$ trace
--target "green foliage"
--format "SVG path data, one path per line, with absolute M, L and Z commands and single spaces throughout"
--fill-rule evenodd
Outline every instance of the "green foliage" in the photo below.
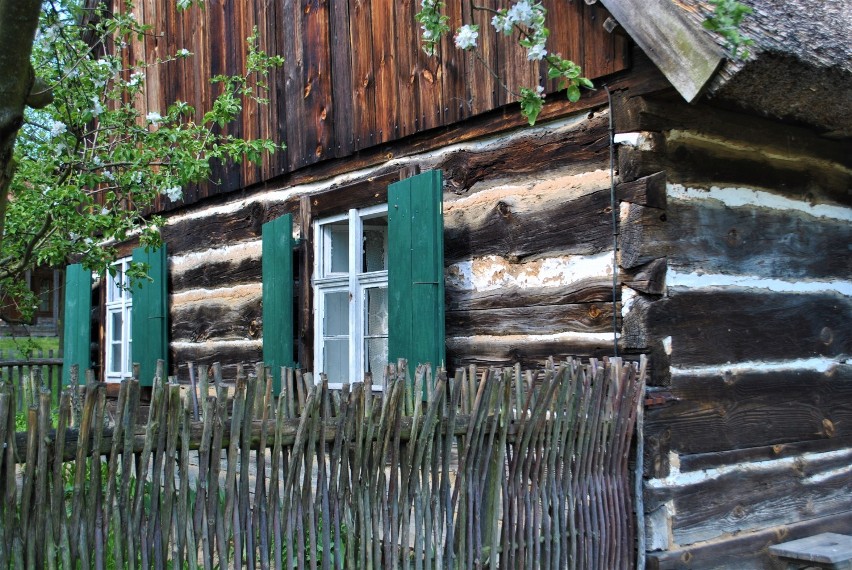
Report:
M 158 246 L 163 218 L 144 214 L 157 198 L 178 202 L 186 185 L 208 180 L 213 162 L 258 162 L 284 147 L 269 139 L 245 140 L 232 136 L 223 128 L 238 118 L 247 99 L 265 105 L 268 88 L 266 79 L 269 69 L 283 64 L 283 57 L 267 55 L 259 49 L 257 32 L 247 39 L 248 53 L 244 75 L 215 77 L 219 93 L 209 110 L 201 111 L 182 101 L 175 101 L 163 109 L 149 109 L 144 117 L 137 104 L 144 92 L 146 73 L 193 55 L 185 49 L 152 62 L 131 62 L 123 54 L 133 40 L 151 33 L 151 27 L 136 20 L 133 2 L 124 2 L 122 10 L 113 13 L 100 6 L 92 25 L 80 26 L 81 0 L 53 0 L 45 4 L 31 59 L 36 73 L 52 90 L 53 103 L 40 110 L 28 109 L 15 150 L 16 171 L 12 183 L 0 258 L 0 286 L 7 297 L 15 300 L 27 319 L 38 301 L 19 277 L 27 269 L 38 265 L 61 266 L 73 259 L 102 274 L 117 255 L 112 245 L 138 234 L 142 246 Z M 144 267 L 135 267 L 131 272 L 136 279 L 144 276 Z M 187 1 L 180 4 L 187 8 L 195 2 Z
M 717 33 L 725 39 L 727 49 L 731 51 L 733 56 L 745 59 L 749 56 L 748 46 L 753 45 L 753 41 L 741 32 L 742 19 L 753 12 L 751 8 L 735 0 L 709 0 L 714 7 L 714 13 L 703 22 L 705 28 Z

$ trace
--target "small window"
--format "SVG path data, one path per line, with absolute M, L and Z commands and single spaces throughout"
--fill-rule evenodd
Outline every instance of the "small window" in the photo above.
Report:
M 388 355 L 388 246 L 388 228 L 386 205 L 361 210 L 353 209 L 346 214 L 317 221 L 315 228 L 316 241 L 314 290 L 316 311 L 315 332 L 315 370 L 327 374 L 330 385 L 337 386 L 355 381 L 361 381 L 366 373 L 371 373 L 375 386 L 384 384 L 384 373 Z
M 132 298 L 126 274 L 130 263 L 130 257 L 118 261 L 112 265 L 115 271 L 114 275 L 107 275 L 106 303 L 105 360 L 106 370 L 105 377 L 108 382 L 116 382 L 131 376 L 132 316 Z

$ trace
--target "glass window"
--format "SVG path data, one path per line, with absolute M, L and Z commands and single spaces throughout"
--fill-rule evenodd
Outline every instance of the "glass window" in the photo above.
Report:
M 132 344 L 131 332 L 132 302 L 132 296 L 126 278 L 126 273 L 130 263 L 130 258 L 126 258 L 113 263 L 114 275 L 107 274 L 106 298 L 105 363 L 105 379 L 109 382 L 116 382 L 131 376 L 132 370 L 131 348 Z
M 354 209 L 344 215 L 317 221 L 315 225 L 316 246 L 313 288 L 316 300 L 315 335 L 315 370 L 328 376 L 330 384 L 337 385 L 363 380 L 365 373 L 371 373 L 374 385 L 381 386 L 384 382 L 384 374 L 387 363 L 387 240 L 388 230 L 386 206 L 358 210 Z

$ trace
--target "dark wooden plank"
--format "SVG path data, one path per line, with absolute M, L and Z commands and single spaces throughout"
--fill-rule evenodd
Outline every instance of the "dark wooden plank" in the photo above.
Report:
M 623 69 L 625 65 L 629 41 L 624 34 L 611 34 L 605 30 L 604 23 L 610 16 L 609 11 L 600 3 L 591 3 L 586 2 L 584 7 L 583 28 L 583 41 L 585 45 L 583 64 L 583 75 L 590 78 L 602 77 Z
M 736 568 L 742 570 L 755 570 L 780 569 L 785 567 L 768 553 L 768 546 L 825 532 L 847 532 L 852 526 L 852 509 L 837 514 L 818 518 L 812 518 L 751 533 L 740 533 L 725 540 L 662 552 L 647 553 L 647 567 L 651 570 L 682 570 L 696 568 L 710 570 Z
M 397 60 L 395 9 L 396 1 L 373 1 L 371 13 L 373 70 L 375 83 L 375 143 L 382 143 L 399 138 L 399 109 L 400 104 L 409 104 L 409 101 L 399 101 L 397 75 L 400 71 Z M 405 27 L 411 27 L 411 22 L 404 22 Z
M 663 406 L 650 407 L 645 413 L 645 432 L 647 436 L 669 440 L 671 451 L 686 455 L 716 452 L 755 447 L 774 446 L 814 440 L 852 437 L 852 366 L 840 365 L 826 373 L 811 371 L 756 372 L 705 377 L 674 374 L 669 391 L 674 400 Z
M 622 282 L 638 292 L 651 295 L 661 295 L 666 292 L 665 281 L 667 270 L 667 264 L 666 259 L 656 259 L 648 263 L 628 270 L 620 271 L 619 275 Z
M 598 333 L 612 331 L 612 305 L 608 303 L 583 303 L 575 304 L 529 306 L 458 311 L 446 311 L 446 328 L 448 336 L 491 334 L 508 335 L 539 334 L 553 334 L 567 332 Z
M 848 469 L 852 449 L 839 452 L 791 458 L 771 462 L 746 464 L 691 483 L 675 486 L 646 488 L 645 499 L 646 509 L 652 510 L 665 501 L 673 501 L 672 532 L 674 543 L 683 546 L 702 541 L 720 539 L 733 533 L 764 529 L 771 526 L 794 524 L 800 520 L 839 514 L 849 511 L 852 494 L 852 480 L 849 476 Z
M 305 135 L 304 146 L 300 151 L 304 158 L 303 164 L 312 163 L 331 155 L 333 127 L 329 120 L 328 113 L 333 104 L 332 96 L 330 42 L 330 5 L 327 0 L 311 0 L 306 2 L 297 2 L 298 6 L 301 38 L 304 43 L 302 54 L 303 60 L 301 67 L 303 89 L 302 100 L 304 107 L 304 114 L 298 119 L 304 122 Z
M 307 164 L 307 157 L 314 149 L 307 150 L 307 129 L 311 128 L 307 124 L 308 110 L 305 105 L 306 77 L 302 71 L 305 64 L 305 48 L 307 43 L 302 26 L 301 0 L 283 0 L 281 26 L 283 33 L 283 55 L 285 59 L 284 95 L 286 102 L 285 131 L 286 135 L 288 171 L 296 170 Z
M 349 6 L 350 22 L 350 53 L 351 57 L 353 94 L 353 128 L 355 136 L 354 150 L 370 147 L 377 142 L 375 134 L 377 110 L 375 106 L 376 88 L 374 64 L 372 57 L 373 49 L 372 29 L 371 22 L 372 0 L 350 0 Z
M 821 356 L 834 357 L 852 352 L 852 329 L 848 325 L 852 309 L 852 299 L 839 294 L 827 293 L 804 294 L 800 293 L 756 292 L 752 290 L 681 291 L 650 304 L 647 313 L 648 338 L 672 336 L 671 362 L 673 366 L 719 365 L 746 361 L 765 360 L 788 360 Z
M 205 301 L 172 307 L 170 311 L 171 329 L 171 341 L 202 342 L 210 340 L 252 340 L 262 338 L 262 321 L 261 300 L 259 296 L 254 300 L 231 304 Z
M 547 17 L 549 21 L 559 22 L 559 26 L 551 26 L 551 35 L 547 46 L 550 51 L 557 53 L 581 66 L 583 75 L 588 74 L 588 64 L 585 54 L 587 45 L 584 40 L 585 2 L 566 2 L 558 0 L 546 0 L 544 4 L 547 10 Z M 557 80 L 548 80 L 546 84 L 548 93 L 553 93 L 557 91 L 558 84 Z M 565 99 L 564 91 L 557 98 Z M 546 74 L 542 71 L 542 76 L 546 78 Z
M 353 112 L 353 92 L 351 60 L 349 47 L 351 43 L 349 20 L 349 0 L 329 0 L 331 43 L 330 47 L 332 91 L 331 114 L 334 130 L 331 155 L 337 157 L 347 156 L 352 151 L 354 140 Z
M 727 273 L 788 279 L 807 278 L 844 278 L 852 273 L 852 256 L 836 254 L 852 243 L 852 224 L 844 220 L 815 217 L 799 211 L 749 207 L 730 207 L 716 200 L 670 200 L 665 211 L 631 205 L 621 231 L 620 242 L 622 265 L 629 267 L 662 257 L 667 257 L 669 266 L 687 272 Z
M 440 70 L 437 78 L 441 85 L 441 125 L 457 122 L 470 115 L 466 103 L 469 97 L 467 83 L 467 59 L 465 53 L 455 47 L 454 40 L 455 30 L 463 23 L 462 2 L 449 2 L 441 12 L 449 16 L 449 25 L 451 30 L 446 39 L 442 40 L 438 46 L 437 52 L 440 64 Z

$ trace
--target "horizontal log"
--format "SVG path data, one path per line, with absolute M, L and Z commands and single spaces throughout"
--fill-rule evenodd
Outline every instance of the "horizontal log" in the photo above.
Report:
M 852 313 L 852 299 L 836 293 L 790 293 L 735 289 L 674 291 L 669 297 L 657 300 L 641 299 L 634 303 L 625 321 L 625 335 L 634 348 L 653 339 L 671 336 L 671 365 L 677 367 L 712 365 L 761 360 L 777 361 L 816 357 L 834 357 L 852 352 L 852 329 L 848 326 Z
M 835 436 L 830 438 L 770 445 L 725 451 L 679 456 L 680 468 L 682 472 L 716 468 L 728 465 L 757 461 L 764 461 L 799 455 L 806 453 L 817 453 L 840 450 L 846 448 L 852 448 L 852 436 Z
M 511 259 L 522 259 L 561 255 L 590 255 L 612 249 L 611 201 L 609 188 L 602 189 L 571 199 L 568 194 L 561 196 L 554 192 L 544 198 L 532 195 L 520 196 L 492 201 L 483 200 L 472 206 L 450 210 L 445 216 L 445 259 L 447 263 L 478 256 L 495 255 Z
M 263 361 L 261 344 L 257 342 L 237 341 L 224 341 L 222 342 L 201 342 L 192 344 L 180 342 L 173 342 L 170 346 L 170 362 L 176 365 L 191 361 L 197 365 L 211 365 L 217 362 L 221 363 L 224 375 L 228 377 L 235 377 L 238 365 L 252 367 L 257 363 Z
M 808 200 L 828 200 L 852 205 L 847 189 L 852 185 L 852 174 L 844 167 L 837 165 L 830 166 L 825 162 L 805 163 L 789 152 L 781 156 L 772 156 L 767 149 L 738 144 L 737 141 L 707 139 L 696 133 L 682 133 L 668 137 L 656 133 L 649 137 L 649 143 L 638 148 L 621 146 L 618 153 L 619 173 L 622 180 L 629 181 L 665 170 L 669 182 L 691 185 L 744 186 L 772 189 L 795 199 Z
M 645 508 L 650 511 L 667 501 L 673 501 L 672 532 L 675 544 L 684 546 L 703 541 L 714 540 L 736 533 L 795 523 L 801 520 L 833 515 L 849 511 L 852 494 L 852 478 L 849 473 L 849 463 L 852 458 L 852 448 L 843 451 L 770 461 L 746 464 L 694 481 L 690 480 L 680 485 L 676 482 L 655 488 L 645 487 Z
M 551 356 L 557 360 L 571 356 L 601 358 L 614 355 L 613 345 L 611 341 L 576 338 L 556 339 L 540 339 L 521 335 L 508 337 L 488 336 L 459 337 L 447 339 L 447 369 L 451 371 L 473 364 L 484 366 L 512 366 L 519 362 L 523 367 L 541 368 Z
M 614 98 L 614 119 L 619 132 L 666 131 L 673 129 L 687 130 L 718 138 L 737 141 L 744 146 L 765 149 L 776 155 L 793 155 L 805 158 L 831 161 L 852 168 L 852 147 L 848 141 L 831 140 L 819 135 L 810 129 L 761 117 L 753 113 L 745 113 L 721 108 L 709 103 L 687 105 L 679 97 L 666 94 L 643 96 L 633 96 L 619 93 Z
M 731 207 L 716 200 L 669 200 L 668 208 L 663 212 L 631 204 L 626 221 L 622 223 L 620 243 L 622 266 L 632 267 L 656 258 L 667 257 L 669 266 L 684 271 L 737 274 L 788 279 L 809 278 L 848 277 L 852 272 L 852 255 L 839 255 L 852 241 L 852 225 L 848 221 L 810 216 L 802 212 L 745 206 Z
M 195 289 L 199 288 L 212 289 L 252 283 L 260 281 L 262 272 L 262 263 L 260 257 L 248 257 L 233 261 L 214 261 L 192 267 L 184 271 L 171 270 L 170 275 L 170 291 L 175 292 L 187 289 Z
M 162 240 L 168 245 L 170 255 L 175 255 L 223 246 L 254 239 L 260 239 L 262 224 L 267 222 L 267 208 L 259 202 L 249 202 L 233 212 L 221 213 L 210 212 L 210 214 L 185 219 L 168 224 L 161 229 Z
M 506 308 L 589 303 L 603 303 L 612 302 L 612 279 L 585 279 L 566 286 L 521 288 L 521 287 L 503 287 L 482 291 L 461 290 L 447 287 L 445 291 L 446 311 L 469 311 Z M 616 288 L 616 301 L 620 300 L 620 288 Z
M 722 540 L 664 552 L 652 552 L 647 554 L 647 569 L 652 570 L 672 570 L 690 568 L 700 568 L 706 570 L 718 570 L 735 568 L 739 570 L 762 570 L 779 567 L 779 562 L 767 552 L 769 546 L 826 532 L 847 533 L 852 526 L 852 508 L 837 514 L 818 518 L 813 518 L 749 533 L 740 533 Z
M 645 411 L 645 436 L 669 441 L 670 450 L 683 455 L 712 453 L 739 449 L 772 446 L 814 440 L 852 437 L 852 365 L 842 365 L 827 373 L 808 371 L 751 372 L 708 377 L 674 374 L 668 389 L 672 401 L 667 405 L 651 407 Z
M 584 303 L 578 304 L 525 306 L 521 307 L 446 311 L 446 330 L 448 336 L 491 334 L 510 335 L 537 334 L 553 334 L 565 332 L 606 332 L 612 330 L 612 322 L 613 308 L 611 303 Z
M 448 155 L 439 165 L 444 172 L 446 188 L 458 193 L 465 193 L 479 182 L 509 173 L 515 176 L 522 174 L 535 174 L 542 170 L 543 165 L 564 165 L 575 173 L 604 169 L 608 163 L 609 155 L 608 116 L 604 114 L 597 114 L 584 121 L 580 121 L 575 129 L 515 138 L 509 144 L 496 146 L 477 152 L 462 150 Z
M 172 341 L 201 342 L 212 340 L 240 340 L 257 339 L 262 337 L 262 299 L 257 297 L 240 303 L 229 304 L 215 301 L 209 302 L 202 301 L 172 307 L 170 313 Z
M 621 272 L 620 277 L 623 283 L 638 292 L 650 295 L 661 295 L 665 293 L 666 289 L 666 275 L 668 267 L 667 261 L 664 257 L 660 259 L 655 259 L 645 264 L 630 268 Z

